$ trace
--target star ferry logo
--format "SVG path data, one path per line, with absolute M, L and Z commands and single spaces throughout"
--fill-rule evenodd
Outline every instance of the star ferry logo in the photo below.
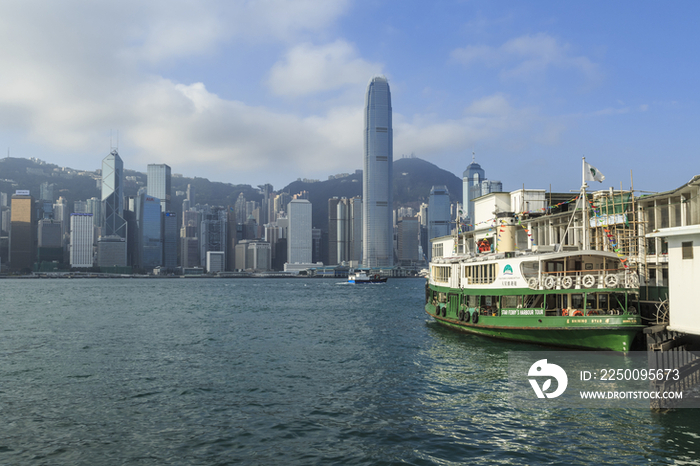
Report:
M 595 168 L 592 167 L 590 168 L 591 176 L 595 179 L 597 172 Z
M 503 274 L 506 275 L 513 275 L 513 271 L 512 267 L 508 264 L 506 264 L 503 270 Z
M 533 377 L 550 377 L 543 384 L 541 388 L 536 380 L 528 379 L 538 398 L 555 398 L 561 395 L 565 390 L 568 384 L 568 378 L 566 372 L 559 366 L 555 364 L 551 364 L 547 363 L 547 359 L 543 359 L 534 363 L 528 372 L 528 376 Z M 557 381 L 557 386 L 556 390 L 550 393 L 546 392 L 551 387 L 552 377 Z

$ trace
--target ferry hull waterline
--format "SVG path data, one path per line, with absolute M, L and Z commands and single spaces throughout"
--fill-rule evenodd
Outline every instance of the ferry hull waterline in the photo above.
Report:
M 643 327 L 635 316 L 607 316 L 603 319 L 596 317 L 544 317 L 546 318 L 522 317 L 482 316 L 476 324 L 461 321 L 457 318 L 443 317 L 437 314 L 437 310 L 442 308 L 427 303 L 425 307 L 426 312 L 436 319 L 441 324 L 454 330 L 505 340 L 528 343 L 569 348 L 626 352 L 632 349 L 632 344 L 636 336 Z

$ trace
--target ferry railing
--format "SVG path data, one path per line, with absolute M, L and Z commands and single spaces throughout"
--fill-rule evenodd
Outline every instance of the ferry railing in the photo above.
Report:
M 548 290 L 581 289 L 582 290 L 593 288 L 600 289 L 633 289 L 639 287 L 639 280 L 635 271 L 627 269 L 598 269 L 596 270 L 558 271 L 550 272 L 540 272 L 540 278 L 534 276 L 527 278 L 528 286 L 533 289 Z

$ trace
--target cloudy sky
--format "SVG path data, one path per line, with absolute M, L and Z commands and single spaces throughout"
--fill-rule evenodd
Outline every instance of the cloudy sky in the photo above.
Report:
M 601 187 L 629 188 L 632 169 L 635 190 L 660 191 L 676 188 L 700 172 L 699 2 L 603 1 L 577 2 L 357 0 L 157 1 L 3 0 L 0 4 L 0 149 L 17 157 L 35 157 L 63 166 L 94 170 L 110 149 L 110 134 L 119 131 L 119 151 L 127 168 L 145 172 L 147 163 L 168 163 L 176 173 L 238 184 L 272 183 L 277 190 L 298 177 L 326 179 L 329 174 L 354 171 L 362 166 L 362 113 L 366 86 L 372 75 L 385 74 L 391 85 L 394 123 L 394 160 L 412 153 L 460 176 L 474 154 L 489 178 L 503 181 L 506 190 L 528 187 L 567 191 L 581 186 L 581 156 L 607 176 Z

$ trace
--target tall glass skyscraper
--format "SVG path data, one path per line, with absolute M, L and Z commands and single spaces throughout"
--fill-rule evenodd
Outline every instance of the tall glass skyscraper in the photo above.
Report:
M 443 185 L 438 186 L 433 186 L 430 192 L 429 198 L 428 217 L 428 240 L 450 234 L 450 201 L 448 189 Z M 428 257 L 430 261 L 432 251 L 428 250 Z
M 138 226 L 137 255 L 137 266 L 147 269 L 151 269 L 163 265 L 163 250 L 161 204 L 159 199 L 147 194 L 147 190 L 141 188 L 138 192 L 136 210 L 136 219 Z
M 473 230 L 474 218 L 474 199 L 493 192 L 502 192 L 502 182 L 488 180 L 485 176 L 485 172 L 477 162 L 473 158 L 471 162 L 467 167 L 463 174 L 463 207 L 464 211 L 463 220 L 467 225 L 467 230 Z
M 123 162 L 118 154 L 117 150 L 113 150 L 108 156 L 103 159 L 102 166 L 102 195 L 103 209 L 105 221 L 102 236 L 118 236 L 125 239 L 127 235 L 127 224 L 123 217 L 123 184 L 124 180 L 123 169 Z
M 147 195 L 160 199 L 161 203 L 161 212 L 170 212 L 171 190 L 171 167 L 165 164 L 149 164 L 147 167 Z
M 393 266 L 392 183 L 393 157 L 393 139 L 391 98 L 389 85 L 385 77 L 379 76 L 371 79 L 367 87 L 365 99 L 364 126 L 363 200 L 362 207 L 363 229 L 363 249 L 362 264 L 367 267 Z

